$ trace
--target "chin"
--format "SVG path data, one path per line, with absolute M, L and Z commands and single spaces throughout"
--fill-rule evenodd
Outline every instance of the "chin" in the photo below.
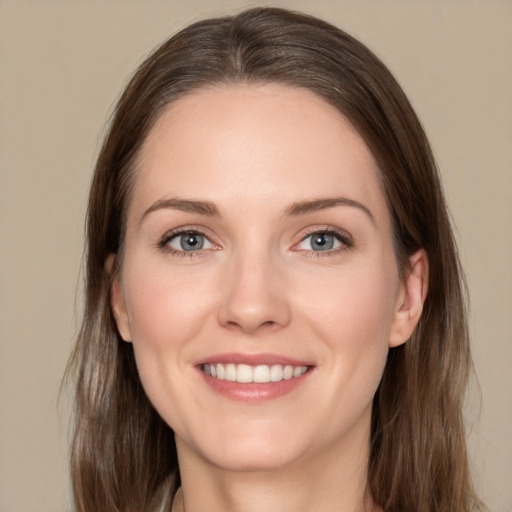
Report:
M 205 436 L 206 429 L 202 431 L 201 436 L 196 438 L 200 441 L 195 444 L 193 439 L 182 440 L 177 438 L 178 449 L 188 449 L 182 445 L 185 444 L 203 458 L 215 466 L 231 471 L 270 471 L 280 469 L 292 465 L 301 459 L 307 451 L 310 444 L 307 440 L 290 434 L 301 434 L 296 428 L 290 430 L 289 426 L 285 429 L 283 425 L 255 424 L 260 422 L 247 422 L 241 425 L 221 425 L 219 429 L 210 429 L 210 435 Z
M 265 472 L 279 470 L 292 466 L 301 460 L 299 450 L 288 450 L 278 449 L 265 443 L 260 445 L 255 444 L 249 447 L 245 446 L 242 451 L 230 449 L 221 453 L 212 453 L 210 461 L 215 465 L 229 471 L 240 472 Z

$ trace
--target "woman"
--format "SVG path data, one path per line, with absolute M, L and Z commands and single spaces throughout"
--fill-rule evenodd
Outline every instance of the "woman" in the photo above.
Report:
M 87 224 L 86 309 L 73 360 L 77 370 L 76 420 L 71 471 L 78 511 L 212 511 L 221 510 L 470 511 L 481 507 L 470 484 L 460 405 L 470 365 L 462 276 L 434 160 L 420 123 L 399 86 L 381 62 L 361 44 L 343 32 L 315 18 L 278 9 L 253 9 L 232 17 L 202 21 L 187 28 L 159 47 L 140 67 L 120 99 L 98 160 L 91 190 Z

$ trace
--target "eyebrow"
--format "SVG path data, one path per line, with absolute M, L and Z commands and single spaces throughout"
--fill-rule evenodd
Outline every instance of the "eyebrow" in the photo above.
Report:
M 168 198 L 166 199 L 161 199 L 152 204 L 143 214 L 141 218 L 141 222 L 152 212 L 162 209 L 172 209 L 204 215 L 212 217 L 220 217 L 219 211 L 213 203 L 208 201 L 192 200 L 176 198 Z
M 376 224 L 375 218 L 370 210 L 363 204 L 355 200 L 343 197 L 334 197 L 332 198 L 321 198 L 312 200 L 296 202 L 289 206 L 285 211 L 285 216 L 299 216 L 338 206 L 346 206 L 358 208 L 365 213 L 374 224 Z M 162 209 L 172 209 L 204 215 L 211 217 L 220 217 L 220 212 L 213 202 L 208 201 L 174 198 L 169 198 L 165 199 L 161 199 L 152 204 L 143 214 L 141 218 L 141 222 L 152 212 Z
M 341 197 L 334 197 L 332 198 L 321 198 L 312 200 L 297 202 L 291 205 L 286 209 L 285 214 L 291 216 L 297 216 L 306 215 L 318 211 L 338 206 L 346 206 L 358 208 L 366 214 L 372 222 L 373 224 L 377 224 L 375 218 L 370 209 L 361 203 L 352 199 Z

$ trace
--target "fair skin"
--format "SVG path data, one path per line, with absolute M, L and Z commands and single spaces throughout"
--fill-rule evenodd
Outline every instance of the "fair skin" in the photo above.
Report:
M 268 84 L 221 86 L 194 92 L 170 105 L 150 132 L 141 153 L 127 219 L 126 242 L 121 271 L 113 285 L 112 306 L 121 337 L 133 346 L 141 380 L 149 399 L 175 433 L 182 484 L 172 511 L 201 512 L 362 511 L 366 503 L 365 492 L 372 399 L 380 380 L 389 348 L 406 342 L 418 322 L 426 292 L 427 260 L 422 250 L 411 257 L 412 271 L 401 281 L 392 245 L 391 221 L 373 157 L 359 135 L 336 110 L 308 91 Z

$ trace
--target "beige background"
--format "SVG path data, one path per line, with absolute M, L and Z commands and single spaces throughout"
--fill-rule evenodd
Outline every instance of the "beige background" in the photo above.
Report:
M 59 408 L 57 403 L 60 381 L 75 332 L 80 300 L 75 298 L 82 247 L 82 230 L 87 188 L 106 115 L 129 74 L 152 47 L 180 27 L 205 15 L 225 13 L 254 3 L 224 0 L 150 1 L 0 1 L 0 259 L 0 512 L 46 512 L 70 510 L 67 470 L 68 393 L 64 392 Z M 292 0 L 273 3 L 310 12 L 341 26 L 367 43 L 390 67 L 409 94 L 429 134 L 442 170 L 446 190 L 458 231 L 472 297 L 471 321 L 475 361 L 481 387 L 481 413 L 477 386 L 473 386 L 469 401 L 470 446 L 479 489 L 493 512 L 512 512 L 512 187 L 512 1 L 380 1 Z

